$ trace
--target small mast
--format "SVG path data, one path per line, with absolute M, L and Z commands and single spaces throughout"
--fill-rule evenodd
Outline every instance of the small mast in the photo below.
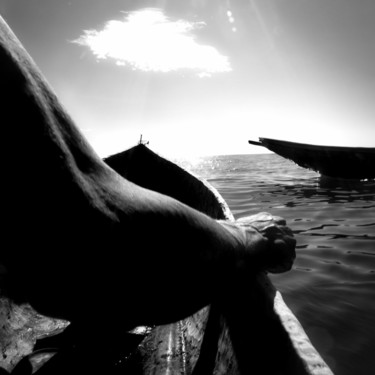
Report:
M 140 139 L 138 144 L 141 145 L 141 144 L 146 145 L 150 144 L 149 143 L 149 141 L 145 141 L 141 138 L 143 137 L 141 133 Z

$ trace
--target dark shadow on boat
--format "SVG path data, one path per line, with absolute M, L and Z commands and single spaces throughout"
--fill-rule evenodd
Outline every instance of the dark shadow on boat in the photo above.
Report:
M 223 299 L 224 303 L 220 307 L 227 324 L 234 351 L 236 355 L 239 369 L 241 374 L 277 374 L 300 375 L 308 373 L 302 361 L 295 358 L 295 349 L 285 330 L 280 323 L 279 317 L 274 312 L 274 301 L 277 291 L 273 288 L 259 288 L 259 278 L 253 275 L 237 276 L 236 284 L 238 288 L 230 290 Z
M 240 276 L 235 276 L 237 289 L 223 290 L 221 299 L 212 305 L 210 315 L 201 349 L 200 356 L 192 375 L 204 375 L 214 373 L 216 361 L 220 360 L 220 353 L 225 353 L 227 344 L 220 339 L 223 327 L 227 327 L 236 358 L 240 374 L 278 374 L 299 375 L 308 374 L 302 360 L 295 357 L 295 349 L 287 333 L 282 327 L 278 317 L 274 312 L 274 306 L 272 302 L 276 295 L 276 290 L 272 289 L 265 292 L 264 288 L 259 288 L 257 276 L 253 275 Z

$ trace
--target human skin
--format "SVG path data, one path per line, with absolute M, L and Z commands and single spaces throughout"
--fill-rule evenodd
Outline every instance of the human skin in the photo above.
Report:
M 139 324 L 159 324 L 174 321 L 187 316 L 219 297 L 223 282 L 221 275 L 269 270 L 280 272 L 289 269 L 295 256 L 295 241 L 283 222 L 274 221 L 261 230 L 249 225 L 216 221 L 176 200 L 140 187 L 124 179 L 102 161 L 81 134 L 28 54 L 0 16 L 0 51 L 1 81 L 0 92 L 2 141 L 1 154 L 3 163 L 1 188 L 3 223 L 0 263 L 6 268 L 6 292 L 16 303 L 28 302 L 41 314 L 66 319 L 88 329 L 100 318 L 120 322 L 125 330 Z M 195 290 L 186 298 L 179 298 L 180 290 Z

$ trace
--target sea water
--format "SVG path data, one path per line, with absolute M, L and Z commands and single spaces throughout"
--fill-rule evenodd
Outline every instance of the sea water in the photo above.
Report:
M 312 342 L 336 375 L 375 375 L 375 181 L 354 181 L 336 180 L 320 177 L 317 173 L 299 167 L 292 162 L 273 154 L 251 155 L 219 156 L 177 161 L 180 165 L 209 181 L 221 194 L 228 204 L 234 216 L 238 218 L 264 211 L 285 218 L 297 240 L 297 258 L 291 271 L 284 274 L 270 276 L 275 285 L 281 292 L 286 302 L 302 324 Z

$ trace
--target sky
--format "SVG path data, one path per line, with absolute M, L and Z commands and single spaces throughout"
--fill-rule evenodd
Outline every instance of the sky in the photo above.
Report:
M 375 147 L 375 0 L 142 0 L 0 0 L 0 12 L 33 58 L 80 129 L 100 156 L 104 157 L 124 150 L 136 144 L 142 134 L 153 150 L 167 157 L 262 153 L 265 149 L 249 145 L 247 141 L 265 137 L 308 143 L 352 146 Z

